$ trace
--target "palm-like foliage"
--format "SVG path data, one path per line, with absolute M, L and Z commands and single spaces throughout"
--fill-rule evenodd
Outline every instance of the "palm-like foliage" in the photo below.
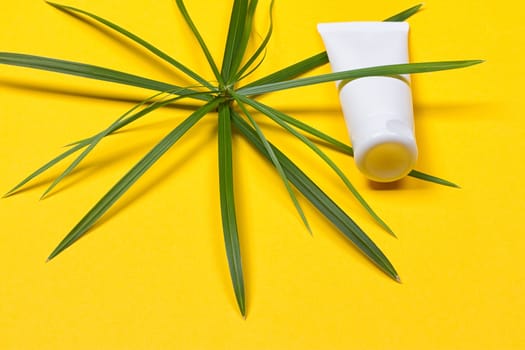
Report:
M 166 152 L 207 113 L 218 113 L 218 153 L 220 198 L 225 246 L 234 291 L 240 311 L 245 316 L 246 306 L 241 258 L 233 190 L 232 133 L 233 127 L 273 164 L 280 176 L 302 220 L 308 225 L 292 185 L 300 192 L 366 256 L 391 278 L 400 280 L 396 270 L 382 252 L 350 217 L 280 150 L 269 141 L 252 115 L 251 109 L 259 112 L 296 137 L 326 162 L 360 203 L 383 228 L 393 234 L 390 228 L 371 208 L 336 164 L 312 141 L 300 131 L 323 141 L 348 154 L 353 155 L 351 147 L 304 123 L 256 100 L 257 96 L 271 92 L 320 83 L 376 75 L 410 74 L 465 67 L 476 64 L 481 61 L 431 62 L 383 66 L 301 78 L 297 77 L 329 62 L 326 53 L 321 53 L 289 66 L 244 86 L 239 86 L 241 79 L 250 74 L 262 63 L 266 46 L 272 34 L 273 26 L 272 21 L 267 33 L 255 51 L 248 56 L 247 50 L 252 28 L 254 15 L 258 4 L 258 0 L 234 0 L 221 68 L 216 63 L 185 6 L 183 0 L 175 0 L 180 12 L 196 38 L 214 74 L 213 81 L 208 80 L 159 49 L 114 23 L 86 11 L 49 2 L 53 6 L 70 14 L 86 16 L 135 42 L 170 64 L 195 82 L 195 86 L 183 87 L 93 65 L 15 53 L 0 53 L 0 63 L 62 73 L 139 87 L 159 92 L 135 106 L 109 126 L 95 135 L 71 144 L 70 148 L 31 174 L 6 194 L 10 196 L 31 180 L 67 157 L 83 150 L 57 179 L 52 183 L 43 196 L 49 192 L 81 162 L 97 144 L 107 136 L 155 110 L 183 99 L 192 99 L 203 103 L 155 146 L 120 180 L 95 205 L 68 234 L 50 255 L 50 260 L 76 241 Z M 410 176 L 448 186 L 456 186 L 451 182 L 413 170 Z M 386 21 L 404 21 L 418 11 L 421 4 L 391 17 Z

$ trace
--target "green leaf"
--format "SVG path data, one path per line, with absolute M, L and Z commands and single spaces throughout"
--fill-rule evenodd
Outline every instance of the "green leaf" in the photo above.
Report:
M 353 156 L 353 148 L 323 132 L 303 122 L 284 113 L 280 113 L 280 118 L 287 123 L 316 137 L 321 140 L 326 142 L 333 147 L 342 152 Z
M 434 183 L 449 187 L 458 188 L 460 188 L 460 186 L 454 183 L 444 179 L 416 170 L 412 170 L 408 175 L 415 178 L 425 181 Z
M 229 104 L 221 103 L 219 106 L 218 150 L 219 162 L 219 182 L 222 222 L 225 245 L 231 278 L 236 299 L 241 313 L 244 317 L 246 316 L 245 293 L 242 265 L 236 218 L 233 183 L 232 146 L 231 111 Z
M 189 94 L 172 98 L 167 100 L 162 101 L 158 101 L 148 106 L 142 110 L 120 121 L 115 125 L 110 128 L 109 135 L 127 125 L 148 114 L 152 111 L 162 107 L 166 106 L 183 98 L 191 98 L 198 95 L 203 99 L 210 102 L 213 97 L 213 92 L 204 92 L 197 92 L 193 94 Z M 91 143 L 92 141 L 98 134 L 91 137 L 75 142 L 71 143 L 66 146 L 70 146 L 85 142 Z M 169 91 L 165 93 L 174 93 Z
M 311 234 L 311 229 L 306 217 L 297 199 L 293 190 L 290 185 L 286 175 L 282 167 L 274 153 L 269 143 L 264 134 L 257 123 L 250 113 L 246 108 L 243 103 L 244 102 L 251 103 L 241 96 L 234 93 L 233 92 L 233 96 L 237 102 L 242 111 L 247 117 L 250 121 L 256 132 L 260 140 L 263 144 L 266 150 L 269 155 L 271 160 L 283 182 L 287 190 L 294 205 L 307 229 Z
M 174 85 L 110 69 L 87 64 L 31 55 L 14 53 L 0 52 L 0 64 L 5 64 L 42 70 L 77 76 L 127 85 L 163 92 L 167 91 L 178 90 L 180 95 L 192 95 L 194 99 L 207 100 L 200 95 L 195 95 L 198 91 L 187 89 Z
M 139 108 L 150 102 L 155 98 L 165 93 L 160 93 L 155 95 L 154 95 L 138 104 L 121 116 L 107 128 L 91 138 L 90 138 L 88 147 L 55 179 L 41 197 L 42 199 L 80 164 L 80 163 L 98 144 L 102 139 L 124 125 L 123 121 L 127 119 L 126 125 L 130 123 L 130 122 L 139 118 L 157 109 L 187 96 L 181 96 L 164 101 L 157 101 L 148 106 L 143 110 L 133 114 L 132 113 Z M 176 91 L 172 92 L 176 94 Z
M 270 25 L 268 29 L 267 33 L 265 37 L 257 49 L 243 66 L 237 73 L 234 80 L 237 81 L 243 79 L 255 70 L 262 62 L 262 60 L 256 66 L 252 71 L 245 75 L 243 75 L 252 65 L 266 48 L 268 43 L 271 38 L 273 30 L 273 17 L 272 13 L 273 13 L 274 0 L 272 0 L 270 4 Z
M 267 116 L 280 126 L 303 142 L 318 155 L 321 159 L 325 161 L 340 178 L 361 205 L 380 226 L 393 236 L 396 236 L 392 230 L 379 216 L 370 206 L 357 190 L 346 176 L 340 169 L 323 151 L 307 138 L 288 125 L 282 118 L 285 114 L 261 103 L 244 97 L 240 97 L 241 100 Z
M 84 15 L 114 30 L 142 46 L 154 54 L 172 65 L 199 83 L 211 90 L 216 89 L 209 82 L 187 67 L 153 45 L 125 29 L 107 20 L 96 15 L 74 7 L 59 4 L 49 1 L 45 1 L 49 4 L 54 7 L 67 13 L 76 12 Z
M 60 243 L 50 255 L 48 260 L 52 259 L 72 244 L 93 226 L 97 221 L 126 191 L 176 142 L 194 125 L 205 115 L 217 107 L 220 101 L 216 99 L 203 106 L 193 113 L 166 136 L 154 147 L 99 200 L 96 204 L 78 223 Z
M 248 88 L 265 85 L 269 84 L 288 80 L 294 78 L 310 71 L 311 70 L 324 65 L 328 63 L 328 56 L 326 52 L 323 52 L 318 54 L 296 63 L 280 70 L 267 76 L 250 83 L 244 86 L 243 88 Z
M 275 153 L 292 183 L 319 211 L 322 214 L 338 228 L 341 233 L 347 238 L 368 258 L 374 263 L 384 272 L 396 281 L 400 281 L 398 274 L 388 259 L 359 226 L 299 168 L 285 155 L 276 147 L 271 145 Z M 263 155 L 270 160 L 269 155 L 253 129 L 237 115 L 233 114 L 233 123 L 246 139 Z
M 326 74 L 292 80 L 266 84 L 262 85 L 242 88 L 238 90 L 238 94 L 249 95 L 255 95 L 277 91 L 340 80 L 347 80 L 370 76 L 395 76 L 403 74 L 410 74 L 431 72 L 454 69 L 463 68 L 478 64 L 484 62 L 481 60 L 467 60 L 465 61 L 422 62 L 418 63 L 396 64 L 364 68 Z
M 242 75 L 237 78 L 237 77 L 234 79 L 236 83 L 237 84 L 252 74 L 263 64 L 266 57 L 266 52 L 264 52 L 262 57 L 261 58 L 256 64 L 255 66 L 251 68 L 248 72 L 245 73 L 244 71 L 239 71 Z
M 251 31 L 253 17 L 258 1 L 239 0 L 235 0 L 233 4 L 230 20 L 228 35 L 226 42 L 221 73 L 227 85 L 232 84 L 232 80 L 243 59 Z
M 25 178 L 5 194 L 3 197 L 7 197 L 13 194 L 26 184 L 47 170 L 72 154 L 73 154 L 86 146 L 88 143 L 84 142 L 80 142 L 70 149 L 64 152 L 42 166 Z
M 217 66 L 206 44 L 190 16 L 186 8 L 183 0 L 176 0 L 177 5 L 182 15 L 198 42 L 212 70 L 217 80 L 221 86 L 224 86 L 225 82 L 217 67 Z
M 258 80 L 246 85 L 245 87 L 255 86 L 292 79 L 304 74 L 314 69 L 329 63 L 327 52 L 325 51 L 312 56 L 297 63 L 291 65 Z M 386 19 L 385 21 L 404 21 L 419 11 L 422 6 L 422 4 L 410 8 Z
M 405 21 L 419 11 L 423 5 L 424 4 L 419 4 L 390 17 L 384 20 L 384 21 L 389 22 L 401 22 Z
M 90 137 L 70 144 L 67 146 L 74 146 L 74 147 L 64 152 L 39 168 L 28 176 L 6 193 L 3 197 L 7 197 L 13 194 L 26 184 L 67 157 L 92 143 L 100 133 Z M 134 114 L 120 121 L 115 125 L 111 126 L 108 131 L 106 136 L 118 130 L 154 110 L 167 105 L 183 97 L 190 97 L 191 95 L 180 96 L 161 102 L 156 102 L 159 104 L 153 104 Z M 197 93 L 202 95 L 209 97 L 206 93 Z

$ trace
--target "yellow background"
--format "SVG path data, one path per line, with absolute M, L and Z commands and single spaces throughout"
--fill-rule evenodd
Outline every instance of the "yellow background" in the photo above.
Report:
M 365 229 L 390 258 L 402 276 L 403 284 L 392 282 L 362 256 L 301 197 L 313 229 L 313 237 L 308 235 L 273 168 L 239 137 L 235 139 L 235 183 L 248 298 L 248 319 L 239 316 L 230 283 L 220 227 L 217 175 L 215 116 L 208 116 L 149 171 L 88 234 L 48 265 L 45 257 L 84 213 L 159 139 L 189 112 L 175 109 L 163 109 L 106 141 L 82 166 L 43 202 L 37 199 L 62 166 L 36 180 L 21 193 L 0 201 L 0 350 L 19 349 L 525 349 L 525 274 L 523 269 L 525 240 L 523 175 L 525 142 L 523 83 L 525 55 L 522 11 L 518 2 L 427 0 L 423 11 L 410 20 L 412 61 L 483 58 L 488 62 L 470 69 L 414 76 L 413 86 L 420 157 L 418 168 L 460 183 L 460 191 L 411 179 L 389 186 L 372 185 L 358 174 L 351 158 L 330 150 L 326 151 L 346 170 L 358 188 L 400 236 L 396 240 L 376 226 L 345 189 L 336 176 L 297 141 L 265 123 L 269 138 L 286 150 Z M 133 105 L 134 100 L 152 95 L 150 91 L 0 65 L 0 191 L 4 191 L 59 152 L 64 144 L 87 136 L 104 127 Z M 0 51 L 22 52 L 91 63 L 176 83 L 182 80 L 167 65 L 127 41 L 68 16 L 38 0 L 3 1 L 0 12 Z M 259 76 L 324 50 L 315 26 L 320 21 L 381 20 L 416 3 L 403 0 L 305 2 L 297 0 L 279 0 L 275 8 L 275 33 Z M 171 0 L 116 1 L 71 0 L 68 4 L 91 11 L 119 23 L 210 77 L 204 61 Z M 343 140 L 348 140 L 333 83 L 320 86 L 276 93 L 263 100 Z M 215 55 L 220 57 L 229 14 L 230 1 L 187 1 Z M 256 28 L 263 34 L 267 24 L 265 6 L 261 6 Z

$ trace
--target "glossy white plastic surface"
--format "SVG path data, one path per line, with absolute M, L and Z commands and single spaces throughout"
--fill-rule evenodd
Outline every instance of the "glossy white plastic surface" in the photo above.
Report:
M 362 173 L 372 180 L 382 182 L 394 181 L 406 176 L 415 165 L 418 153 L 414 133 L 413 110 L 409 75 L 392 77 L 366 77 L 337 83 L 343 112 L 354 150 L 355 162 Z M 325 44 L 332 69 L 335 72 L 381 65 L 408 63 L 408 24 L 404 22 L 348 22 L 319 24 L 318 29 Z

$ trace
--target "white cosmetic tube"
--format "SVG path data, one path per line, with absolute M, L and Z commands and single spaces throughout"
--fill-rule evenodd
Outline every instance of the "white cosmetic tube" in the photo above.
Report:
M 366 77 L 337 83 L 341 105 L 354 151 L 355 162 L 360 171 L 371 180 L 382 182 L 388 182 L 400 179 L 407 175 L 414 166 L 417 159 L 417 148 L 414 133 L 413 110 L 409 75 L 402 75 L 393 77 Z M 409 27 L 406 22 L 348 22 L 319 24 L 318 29 L 323 39 L 333 72 L 337 72 L 368 67 L 393 64 L 408 63 L 408 33 Z

